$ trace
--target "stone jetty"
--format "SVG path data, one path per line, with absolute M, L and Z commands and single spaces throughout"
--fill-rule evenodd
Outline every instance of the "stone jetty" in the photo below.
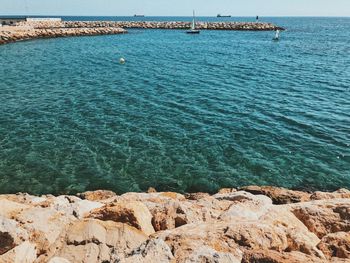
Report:
M 350 190 L 342 189 L 332 193 L 320 192 L 309 193 L 273 187 L 248 186 L 238 189 L 223 189 L 213 195 L 206 193 L 181 194 L 173 192 L 157 192 L 152 188 L 146 193 L 128 193 L 121 195 L 108 191 L 85 192 L 74 196 L 67 195 L 57 196 L 48 195 L 34 196 L 22 193 L 18 194 L 0 195 L 0 262 L 23 263 L 45 262 L 54 263 L 104 263 L 108 262 L 133 263 L 176 263 L 195 263 L 199 262 L 234 263 L 294 263 L 301 262 L 305 263 L 350 262 Z
M 98 35 L 119 34 L 126 33 L 126 30 L 121 28 L 109 27 L 83 28 L 36 28 L 25 26 L 7 26 L 0 29 L 0 44 L 4 44 L 12 42 L 34 39 L 41 38 L 52 38 L 74 36 L 89 36 Z
M 137 21 L 129 22 L 131 21 L 108 22 L 104 21 L 84 22 L 77 22 L 67 21 L 61 23 L 66 27 L 78 28 L 81 27 L 113 27 L 146 29 L 188 29 L 192 26 L 190 22 L 163 22 L 141 21 Z M 250 22 L 197 22 L 195 27 L 201 30 L 230 30 L 261 31 L 270 31 L 279 29 L 284 31 L 284 29 L 275 25 L 270 23 Z
M 186 29 L 190 28 L 190 22 L 171 22 L 123 21 L 26 21 L 18 23 L 16 26 L 6 26 L 0 27 L 0 44 L 39 38 L 50 38 L 72 36 L 84 36 L 97 35 L 116 34 L 127 33 L 126 29 Z M 203 30 L 234 30 L 257 31 L 270 31 L 279 29 L 284 31 L 284 29 L 273 24 L 269 23 L 245 22 L 197 22 L 197 28 Z

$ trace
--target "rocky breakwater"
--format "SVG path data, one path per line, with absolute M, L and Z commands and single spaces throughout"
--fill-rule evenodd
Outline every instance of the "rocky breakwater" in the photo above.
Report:
M 41 38 L 52 38 L 74 36 L 87 36 L 100 35 L 117 34 L 126 33 L 125 29 L 113 27 L 79 28 L 50 27 L 46 28 L 36 28 L 29 26 L 9 26 L 0 28 L 0 44 L 4 44 L 12 42 Z
M 53 21 L 55 22 L 47 21 L 33 21 L 31 22 L 24 22 L 20 25 L 29 25 L 35 28 L 101 28 L 99 27 L 108 28 L 123 28 L 130 29 L 128 28 L 147 29 L 189 29 L 191 25 L 190 22 L 162 21 L 163 22 L 149 21 Z M 203 30 L 237 30 L 258 31 L 285 30 L 280 27 L 270 23 L 250 22 L 197 22 L 196 25 L 197 28 Z
M 212 195 L 206 193 L 182 194 L 167 192 L 158 193 L 153 188 L 147 193 L 128 193 L 121 195 L 108 191 L 87 192 L 73 196 L 58 196 L 46 195 L 38 197 L 26 194 L 0 195 L 0 262 L 19 263 L 46 262 L 53 263 L 124 262 L 128 263 L 143 262 L 222 262 L 262 262 L 280 263 L 289 262 L 350 262 L 350 191 L 344 189 L 331 193 L 316 192 L 310 193 L 289 190 L 281 188 L 252 186 L 239 189 L 222 189 L 219 193 Z
M 67 21 L 62 23 L 67 27 L 115 27 L 128 28 L 151 29 L 187 29 L 191 27 L 190 22 L 172 22 L 138 21 L 115 21 L 117 22 L 109 21 L 103 21 L 77 22 Z M 259 31 L 268 31 L 280 29 L 280 30 L 284 30 L 284 29 L 275 25 L 270 23 L 246 22 L 197 22 L 196 25 L 197 28 L 203 30 L 236 30 Z
M 15 26 L 5 26 L 0 28 L 0 44 L 39 38 L 51 38 L 73 36 L 82 36 L 101 35 L 127 33 L 126 29 L 136 28 L 139 29 L 186 29 L 190 28 L 190 22 L 162 22 L 140 21 L 31 21 L 29 22 L 22 22 Z M 284 31 L 284 29 L 273 24 L 269 23 L 245 22 L 197 22 L 196 25 L 198 29 L 205 30 L 234 30 L 257 31 L 270 31 L 279 29 Z

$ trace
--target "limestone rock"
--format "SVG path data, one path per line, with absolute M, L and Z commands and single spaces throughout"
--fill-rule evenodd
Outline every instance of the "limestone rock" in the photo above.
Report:
M 23 228 L 35 239 L 35 242 L 39 250 L 43 251 L 47 251 L 51 245 L 55 243 L 66 226 L 73 218 L 64 216 L 59 212 L 52 208 L 33 207 L 33 208 L 25 210 L 20 213 L 16 216 L 16 220 L 21 223 Z
M 81 218 L 83 217 L 90 212 L 95 209 L 97 209 L 103 206 L 104 205 L 98 202 L 95 202 L 87 200 L 83 200 L 78 202 L 73 206 L 73 215 L 74 215 L 79 218 Z
M 103 262 L 99 260 L 99 247 L 97 244 L 93 243 L 86 243 L 88 244 L 80 245 L 69 245 L 64 247 L 61 252 L 60 257 L 68 261 L 68 262 L 81 263 L 90 263 Z
M 251 262 L 258 263 L 313 263 L 326 263 L 326 261 L 322 259 L 317 258 L 307 255 L 303 253 L 292 251 L 294 252 L 279 252 L 271 250 L 253 250 L 251 251 L 247 251 L 244 255 L 242 261 L 242 263 L 253 263 Z
M 126 224 L 117 223 L 109 221 L 110 222 L 103 222 L 104 227 L 105 227 L 107 232 L 106 239 L 106 245 L 110 247 L 114 247 L 120 249 L 124 252 L 128 249 L 132 250 L 137 247 L 142 243 L 147 240 L 147 235 L 133 227 Z
M 91 210 L 102 207 L 103 205 L 102 203 L 86 200 L 81 200 L 80 198 L 73 196 L 60 196 L 56 197 L 52 197 L 48 198 L 43 202 L 38 204 L 39 206 L 44 207 L 51 207 L 58 211 L 67 215 L 71 215 L 77 217 L 77 218 L 81 218 L 86 214 L 90 212 Z
M 176 226 L 175 219 L 177 216 L 177 212 L 176 212 L 179 205 L 177 202 L 175 202 L 171 201 L 164 205 L 159 205 L 151 209 L 152 217 L 152 224 L 156 232 L 157 231 L 158 231 L 170 229 L 174 229 Z
M 94 219 L 87 219 L 75 222 L 67 231 L 66 238 L 66 243 L 69 245 L 75 245 L 91 243 L 102 244 L 106 244 L 112 247 L 128 248 L 128 247 L 132 248 L 136 247 L 146 240 L 146 235 L 136 229 L 125 224 L 108 221 L 106 222 Z
M 70 263 L 70 261 L 64 258 L 58 257 L 54 257 L 52 258 L 47 262 L 50 263 Z
M 350 259 L 350 233 L 348 232 L 339 232 L 335 233 L 329 234 L 323 237 L 321 241 L 318 245 L 319 249 L 323 251 L 323 252 L 329 260 L 333 257 Z
M 28 204 L 36 204 L 36 203 L 44 201 L 46 198 L 44 197 L 40 197 L 34 196 L 24 193 L 17 193 L 19 194 L 14 194 L 4 195 L 0 196 L 0 200 L 6 200 L 18 203 L 25 205 Z
M 71 262 L 113 262 L 123 257 L 132 250 L 140 246 L 147 239 L 145 235 L 136 229 L 125 224 L 110 221 L 106 222 L 94 219 L 86 219 L 81 221 L 77 221 L 68 228 L 64 237 L 63 238 L 64 240 L 59 249 L 51 256 L 63 258 Z
M 299 191 L 295 191 L 283 188 L 267 186 L 246 186 L 248 187 L 244 187 L 240 188 L 240 189 L 253 194 L 258 195 L 265 195 L 271 198 L 274 204 L 285 204 L 302 202 L 309 201 L 310 199 L 311 194 L 305 192 Z
M 219 194 L 225 194 L 235 192 L 238 190 L 234 188 L 223 188 L 219 190 L 218 193 Z
M 213 196 L 213 197 L 220 201 L 225 200 L 231 201 L 233 202 L 250 201 L 255 200 L 256 198 L 256 196 L 248 192 L 242 191 L 235 191 L 233 192 L 218 193 L 214 195 Z
M 340 189 L 336 191 L 331 193 L 317 191 L 312 194 L 310 198 L 312 199 L 310 200 L 322 200 L 333 199 L 350 198 L 350 191 L 346 189 Z
M 85 221 L 80 221 L 75 223 L 71 226 L 67 232 L 67 244 L 70 245 L 79 245 L 89 243 L 94 243 L 98 244 L 102 243 L 106 243 L 106 237 L 107 233 L 105 227 L 97 221 L 95 220 L 83 220 Z
M 18 245 L 24 241 L 29 239 L 29 235 L 27 231 L 22 228 L 15 220 L 6 218 L 7 217 L 0 216 L 0 248 L 0 254 L 4 254 L 4 250 L 9 250 L 8 248 L 13 246 Z
M 16 202 L 10 200 L 4 199 L 0 199 L 0 208 L 1 206 L 0 212 L 0 216 L 6 217 L 7 218 L 11 218 L 15 216 L 16 216 L 16 214 L 24 210 L 29 208 L 30 206 Z
M 155 193 L 128 193 L 121 195 L 120 200 L 127 201 L 139 201 L 143 202 L 148 201 L 161 202 L 165 202 L 169 200 L 185 200 L 185 196 L 181 194 L 173 192 L 157 192 Z
M 217 251 L 214 249 L 210 247 L 203 246 L 194 251 L 183 261 L 182 262 L 182 258 L 180 262 L 192 263 L 203 262 L 228 263 L 241 263 L 241 256 L 236 256 L 230 253 Z
M 207 193 L 188 193 L 190 194 L 186 194 L 185 197 L 186 199 L 191 200 L 198 200 L 210 197 L 211 196 Z
M 123 262 L 128 263 L 151 263 L 155 262 L 155 261 L 164 263 L 171 262 L 175 262 L 171 251 L 168 245 L 161 239 L 150 239 L 145 242 L 139 247 L 133 250 L 123 261 Z
M 85 199 L 91 201 L 99 201 L 108 199 L 113 197 L 116 196 L 116 193 L 112 191 L 102 190 L 98 190 L 96 191 L 89 191 L 82 193 L 78 194 L 77 196 L 83 199 Z
M 288 240 L 288 246 L 287 251 L 299 251 L 306 254 L 315 256 L 319 258 L 324 259 L 324 254 L 317 248 L 317 244 L 321 241 L 314 233 L 310 232 L 306 226 L 299 220 L 294 215 L 290 210 L 289 206 L 275 206 L 268 211 L 265 215 L 259 218 L 259 221 L 274 227 L 274 230 L 281 229 L 285 234 Z
M 12 236 L 7 232 L 0 232 L 0 255 L 4 254 L 16 246 L 16 245 Z
M 214 262 L 215 258 L 219 257 L 223 260 L 220 262 L 229 262 L 231 261 L 223 261 L 229 259 L 233 262 L 240 262 L 242 255 L 242 251 L 232 238 L 227 237 L 225 234 L 227 227 L 227 223 L 214 224 L 210 223 L 204 223 L 200 224 L 190 224 L 171 230 L 156 233 L 155 236 L 164 240 L 171 249 L 175 258 L 176 262 Z M 187 259 L 191 259 L 191 261 L 186 261 Z
M 18 230 L 22 229 L 26 232 L 29 237 L 25 237 L 25 232 L 23 240 L 27 239 L 30 240 L 35 244 L 38 251 L 38 255 L 40 256 L 49 252 L 55 246 L 59 239 L 61 235 L 65 230 L 68 224 L 72 221 L 76 219 L 74 216 L 65 214 L 64 212 L 60 212 L 52 207 L 43 207 L 34 205 L 32 207 L 22 211 L 16 215 L 15 219 L 20 226 Z
M 196 198 L 192 198 L 184 200 L 169 199 L 161 201 L 156 201 L 152 203 L 145 203 L 149 208 L 153 217 L 152 222 L 154 229 L 158 231 L 177 228 L 186 224 L 206 222 L 217 219 L 223 212 L 229 208 L 232 202 L 225 200 L 220 201 L 208 195 L 199 194 Z
M 243 221 L 244 220 L 255 220 L 259 219 L 262 215 L 266 214 L 271 207 L 272 207 L 272 203 L 271 199 L 265 196 L 261 195 L 253 195 L 249 193 L 240 191 L 241 192 L 234 192 L 226 194 L 217 194 L 212 196 L 219 200 L 228 200 L 233 201 L 229 209 L 221 214 L 220 219 L 226 221 L 234 219 Z
M 23 243 L 4 254 L 0 256 L 0 262 L 3 263 L 32 263 L 36 260 L 37 256 L 37 252 L 34 244 L 33 244 L 28 241 L 23 242 Z
M 156 193 L 157 192 L 155 188 L 151 187 L 149 187 L 147 191 L 147 193 Z
M 253 223 L 249 223 L 235 224 L 228 226 L 225 232 L 225 236 L 229 238 L 234 240 L 236 244 L 247 249 L 254 250 L 259 250 L 263 249 L 279 251 L 282 252 L 289 248 L 289 244 L 287 235 L 283 228 L 276 226 L 260 223 L 255 222 Z
M 350 231 L 350 204 L 349 199 L 333 199 L 329 200 L 323 200 L 303 203 L 297 204 L 291 206 L 293 212 L 295 216 L 307 226 L 310 231 L 314 233 L 320 238 L 321 238 L 330 233 L 341 232 L 346 232 Z
M 267 195 L 253 194 L 245 191 L 223 190 L 216 194 L 196 193 L 183 195 L 171 192 L 161 193 L 128 193 L 121 196 L 97 194 L 98 201 L 83 200 L 75 196 L 56 196 L 48 195 L 37 198 L 26 194 L 10 195 L 0 195 L 0 223 L 0 262 L 32 262 L 39 263 L 44 262 L 57 263 L 94 262 L 98 263 L 115 262 L 137 263 L 170 262 L 223 262 L 304 262 L 329 262 L 346 263 L 350 261 L 349 235 L 350 229 L 350 199 L 342 198 L 347 190 L 342 190 L 335 193 L 322 193 L 322 200 L 303 201 L 296 203 L 288 203 L 294 198 L 286 197 L 286 191 L 281 192 L 283 203 L 290 204 L 275 205 Z
M 107 205 L 99 209 L 92 211 L 88 217 L 93 218 L 99 219 L 105 221 L 111 221 L 125 223 L 138 229 L 142 231 L 147 235 L 153 234 L 155 232 L 151 222 L 152 220 L 152 215 L 148 209 L 143 203 L 139 202 L 118 202 L 120 203 L 115 203 L 111 205 Z
M 219 200 L 213 196 L 209 196 L 209 197 L 199 199 L 195 201 L 189 202 L 193 205 L 191 206 L 187 206 L 187 210 L 194 211 L 196 212 L 197 220 L 191 222 L 194 222 L 192 223 L 198 222 L 202 222 L 217 221 L 223 213 L 224 213 L 232 206 L 234 202 L 227 200 L 223 199 Z

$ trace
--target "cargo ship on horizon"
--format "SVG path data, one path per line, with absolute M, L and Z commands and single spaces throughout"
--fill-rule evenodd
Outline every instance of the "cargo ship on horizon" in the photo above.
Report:
M 217 17 L 220 18 L 227 18 L 232 16 L 230 15 L 224 15 L 218 14 Z

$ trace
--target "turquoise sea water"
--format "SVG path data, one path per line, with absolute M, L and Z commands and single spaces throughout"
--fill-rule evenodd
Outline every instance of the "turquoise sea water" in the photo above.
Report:
M 146 190 L 151 185 L 159 190 L 194 191 L 214 191 L 221 187 L 233 187 L 252 184 L 274 185 L 294 188 L 328 190 L 350 185 L 350 18 L 262 18 L 287 28 L 280 42 L 272 42 L 273 32 L 202 31 L 200 35 L 187 35 L 181 30 L 133 30 L 124 35 L 67 38 L 36 40 L 0 46 L 0 192 L 71 193 L 102 188 L 121 192 Z M 120 57 L 125 57 L 127 62 L 124 66 L 118 63 Z M 154 18 L 164 20 L 171 18 Z

